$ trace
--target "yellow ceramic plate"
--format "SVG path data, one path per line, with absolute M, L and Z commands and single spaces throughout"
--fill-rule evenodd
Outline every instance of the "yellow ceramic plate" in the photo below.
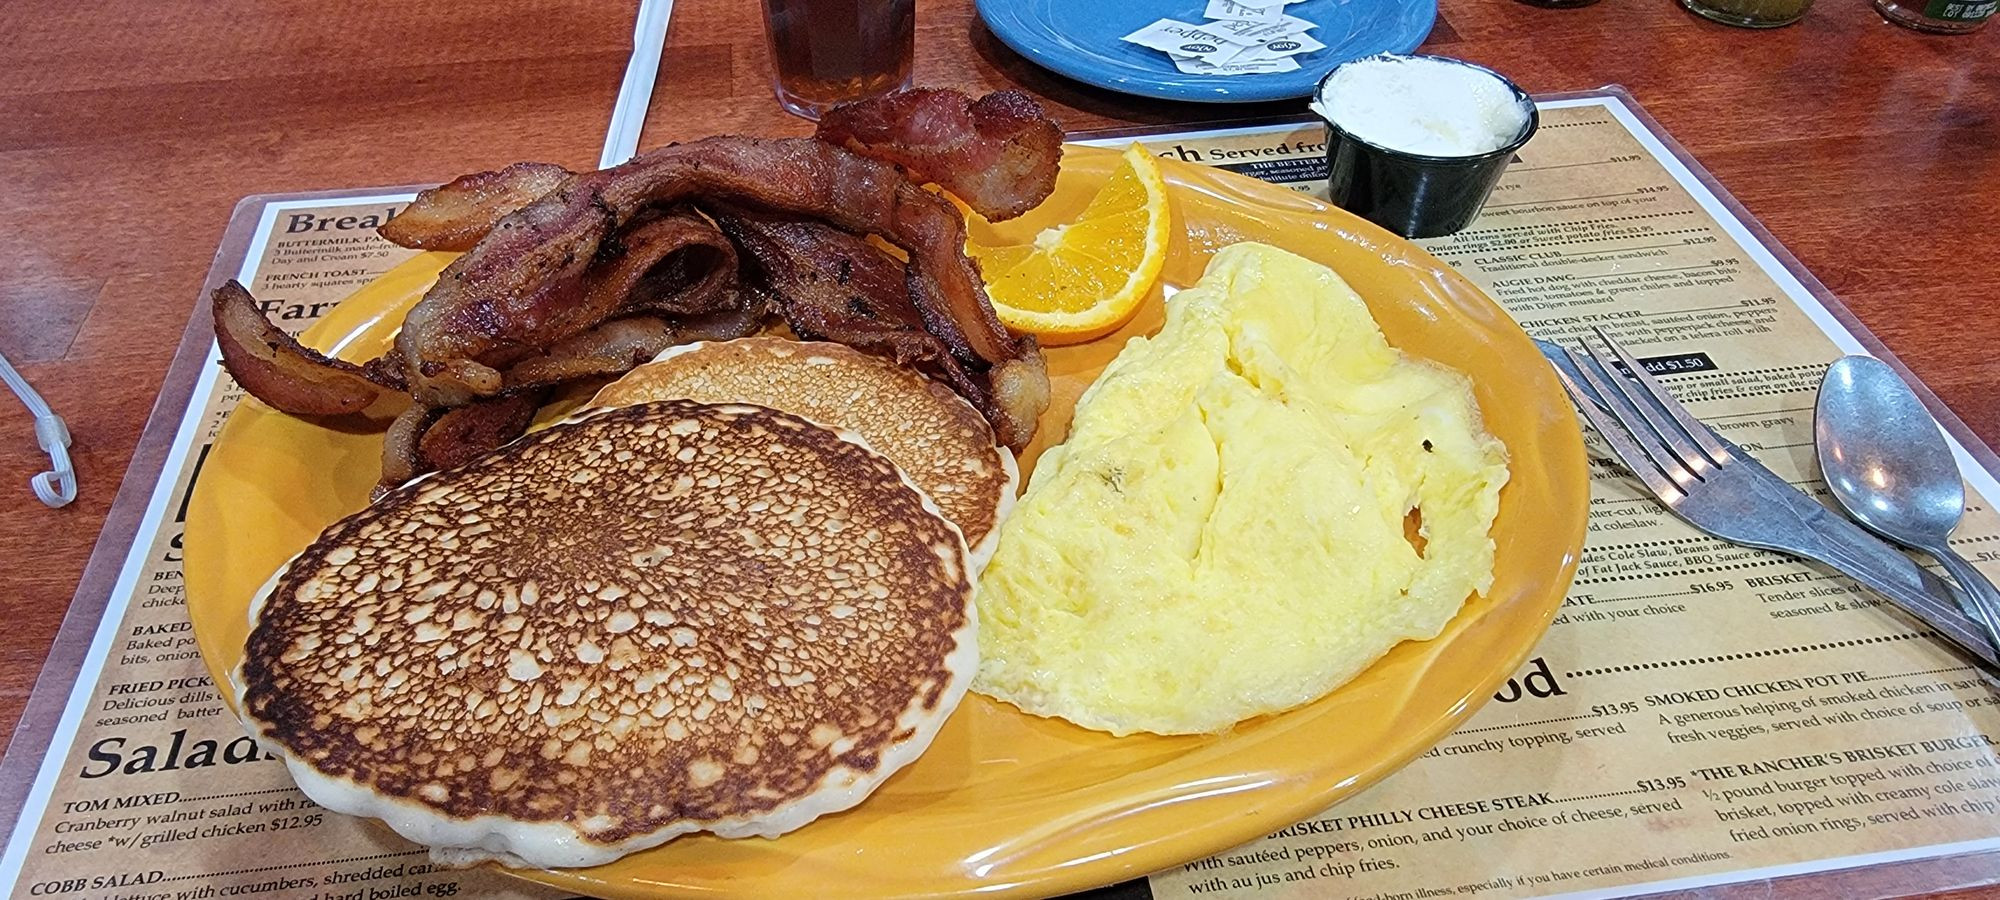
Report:
M 1495 578 L 1489 596 L 1473 598 L 1435 641 L 1403 644 L 1352 682 L 1314 704 L 1215 736 L 1111 738 L 970 694 L 920 761 L 894 776 L 867 802 L 775 840 L 689 837 L 596 869 L 517 873 L 574 891 L 614 898 L 710 893 L 758 897 L 931 895 L 964 892 L 1054 894 L 1120 881 L 1216 852 L 1318 813 L 1397 769 L 1453 729 L 1490 696 L 1537 642 L 1564 596 L 1580 551 L 1586 516 L 1586 476 L 1581 437 L 1570 408 L 1527 336 L 1479 290 L 1416 247 L 1302 194 L 1222 171 L 1163 161 L 1179 226 L 1162 281 L 1178 286 L 1195 282 L 1214 249 L 1246 239 L 1268 242 L 1335 267 L 1365 298 L 1394 345 L 1469 373 L 1489 427 L 1511 452 L 1512 479 L 1500 497 Z M 362 507 L 378 471 L 379 433 L 328 430 L 246 401 L 229 420 L 208 459 L 187 521 L 186 580 L 189 613 L 215 682 L 232 704 L 224 674 L 240 657 L 249 598 L 272 572 L 335 520 Z M 428 253 L 366 286 L 308 333 L 308 343 L 358 361 L 385 350 L 394 327 L 449 257 Z M 1048 351 L 1055 401 L 1025 462 L 1063 436 L 1075 398 L 1130 337 L 1156 330 L 1163 311 L 1158 291 L 1134 321 L 1107 339 Z M 1037 211 L 977 238 L 1018 240 L 1077 213 L 1116 164 L 1116 153 L 1071 147 L 1055 195 Z

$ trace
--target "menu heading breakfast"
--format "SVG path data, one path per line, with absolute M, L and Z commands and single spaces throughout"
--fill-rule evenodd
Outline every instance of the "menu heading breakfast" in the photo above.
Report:
M 1721 542 L 1688 528 L 1652 500 L 1592 436 L 1591 526 L 1573 588 L 1541 646 L 1486 707 L 1438 746 L 1357 798 L 1250 844 L 1150 878 L 1155 896 L 1505 897 L 1683 887 L 2000 846 L 2000 698 L 1915 623 L 1846 579 L 1788 557 Z M 1563 342 L 1601 327 L 1625 344 L 1702 418 L 1792 482 L 1824 496 L 1812 450 L 1812 399 L 1827 364 L 1860 344 L 1620 100 L 1597 98 L 1541 104 L 1541 131 L 1519 154 L 1479 219 L 1457 235 L 1418 243 L 1486 290 L 1533 335 Z M 1311 123 L 1143 138 L 1156 153 L 1235 169 L 1324 194 L 1324 127 Z M 1972 509 L 1952 542 L 1988 572 L 2000 575 L 2000 522 L 1992 477 L 1979 470 L 1968 486 Z

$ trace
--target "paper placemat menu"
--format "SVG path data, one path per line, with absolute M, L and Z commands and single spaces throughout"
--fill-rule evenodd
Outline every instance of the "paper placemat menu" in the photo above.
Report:
M 1992 748 L 2000 717 L 1970 674 L 1911 625 L 1844 581 L 1798 563 L 1704 539 L 1677 524 L 1598 458 L 1586 555 L 1561 618 L 1528 664 L 1467 727 L 1367 794 L 1259 842 L 1151 879 L 1155 895 L 1286 893 L 1314 897 L 1524 896 L 1693 878 L 1712 881 L 1840 860 L 1999 845 L 2000 774 Z M 94 642 L 0 864 L 0 889 L 17 896 L 101 898 L 555 896 L 493 873 L 433 870 L 423 852 L 372 825 L 317 809 L 225 712 L 194 649 L 180 590 L 180 519 L 210 442 L 241 395 L 210 353 Z M 1642 351 L 1698 413 L 1792 479 L 1811 482 L 1809 393 L 1828 360 L 1859 346 L 1614 99 L 1544 104 L 1543 125 L 1477 224 L 1426 247 L 1486 288 L 1539 336 L 1561 336 L 1601 324 Z M 408 257 L 371 233 L 407 196 L 264 202 L 238 275 L 288 329 L 302 328 L 355 288 Z M 1288 125 L 1151 139 L 1157 151 L 1324 193 L 1324 131 Z M 2000 522 L 1981 500 L 1959 542 L 1984 559 L 2000 557 Z
M 1155 896 L 1512 897 L 1684 887 L 2000 846 L 2000 701 L 1968 668 L 1882 600 L 1825 569 L 1703 536 L 1665 512 L 1592 436 L 1591 525 L 1572 592 L 1528 664 L 1461 730 L 1365 794 L 1259 841 L 1149 879 Z M 1517 156 L 1480 218 L 1459 234 L 1418 243 L 1485 289 L 1534 336 L 1565 341 L 1599 327 L 1623 341 L 1694 413 L 1792 482 L 1824 496 L 1812 450 L 1812 403 L 1827 364 L 1862 345 L 1616 97 L 1542 103 L 1540 132 Z M 1309 124 L 1142 138 L 1157 154 L 1234 169 L 1325 196 L 1325 129 Z M 1989 506 L 2000 489 L 1959 447 L 1970 478 L 1970 514 L 1952 542 L 1988 572 L 2000 575 L 2000 519 Z

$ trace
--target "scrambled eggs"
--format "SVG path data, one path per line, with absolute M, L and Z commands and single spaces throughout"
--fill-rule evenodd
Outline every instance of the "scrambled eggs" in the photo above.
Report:
M 1494 546 L 1488 533 L 1507 474 L 1505 448 L 1485 431 L 1467 379 L 1455 371 L 1404 355 L 1389 345 L 1361 300 L 1331 269 L 1266 245 L 1245 242 L 1218 252 L 1199 283 L 1171 298 L 1161 332 L 1131 341 L 1079 401 L 1067 442 L 1043 455 L 979 585 L 981 667 L 973 688 L 1026 710 L 1110 732 L 1204 733 L 1310 702 L 1355 676 L 1402 640 L 1433 638 L 1469 597 L 1491 582 Z

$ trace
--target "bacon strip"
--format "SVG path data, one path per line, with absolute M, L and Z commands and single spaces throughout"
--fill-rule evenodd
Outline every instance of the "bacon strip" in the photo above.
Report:
M 922 180 L 939 184 L 991 221 L 1015 218 L 1036 206 L 1053 191 L 1061 155 L 1062 132 L 1031 97 L 1019 91 L 992 92 L 974 101 L 955 90 L 909 89 L 877 99 L 835 107 L 821 118 L 815 137 L 866 156 L 901 164 Z
M 387 492 L 428 470 L 422 462 L 419 448 L 422 435 L 443 414 L 444 410 L 413 403 L 393 420 L 385 433 L 380 473 L 376 487 L 371 491 L 371 499 L 378 499 Z
M 589 377 L 618 374 L 628 371 L 678 342 L 675 329 L 662 319 L 650 316 L 639 316 L 604 323 L 592 330 L 570 338 L 550 348 L 546 355 L 526 359 L 509 368 L 503 377 L 509 391 L 561 383 Z
M 519 162 L 495 171 L 468 174 L 451 182 L 419 193 L 403 210 L 376 230 L 381 237 L 401 246 L 421 250 L 465 251 L 484 237 L 499 220 L 561 185 L 572 173 L 562 167 L 549 163 Z
M 417 442 L 416 459 L 424 471 L 452 468 L 492 451 L 523 434 L 531 423 L 544 392 L 533 391 L 484 400 L 446 412 L 423 430 Z M 394 488 L 400 482 L 381 484 L 381 488 Z
M 906 265 L 861 238 L 817 223 L 782 219 L 734 208 L 710 207 L 719 225 L 750 260 L 756 278 L 770 289 L 776 310 L 802 339 L 835 341 L 888 359 L 942 381 L 986 412 L 987 392 L 943 342 L 927 331 L 909 295 Z
M 629 226 L 616 238 L 622 252 L 590 273 L 584 315 L 650 312 L 679 315 L 704 314 L 739 305 L 734 292 L 738 267 L 735 248 L 709 221 L 691 210 L 682 209 Z
M 226 367 L 246 391 L 281 412 L 307 416 L 341 415 L 359 412 L 394 393 L 370 378 L 368 369 L 322 355 L 304 346 L 269 322 L 247 290 L 233 279 L 212 292 L 211 303 L 215 334 Z
M 991 364 L 1014 357 L 1020 348 L 994 314 L 976 265 L 964 255 L 965 227 L 961 214 L 948 202 L 911 183 L 896 166 L 860 156 L 817 140 L 716 137 L 653 151 L 599 175 L 606 178 L 599 192 L 605 206 L 621 219 L 646 206 L 683 199 L 714 200 L 820 220 L 850 233 L 878 235 L 907 252 L 911 266 L 934 281 L 931 291 L 914 299 L 930 331 L 961 355 Z
M 711 223 L 688 210 L 650 218 L 622 237 L 614 236 L 615 221 L 584 176 L 506 218 L 477 247 L 448 266 L 428 293 L 408 314 L 395 346 L 414 395 L 425 405 L 458 406 L 507 387 L 501 371 L 607 320 L 638 309 L 689 314 L 715 312 L 734 301 L 735 249 Z
M 993 313 L 975 264 L 963 255 L 964 223 L 955 207 L 909 182 L 896 167 L 810 139 L 766 140 L 737 137 L 717 137 L 655 150 L 616 168 L 578 177 L 503 220 L 485 240 L 453 264 L 409 315 L 396 346 L 417 397 L 428 404 L 454 405 L 501 388 L 486 354 L 523 343 L 523 336 L 542 334 L 543 319 L 578 305 L 588 261 L 604 251 L 618 228 L 646 211 L 690 200 L 713 199 L 823 220 L 848 232 L 879 234 L 909 253 L 921 295 L 915 298 L 928 329 L 960 356 L 994 366 L 1024 352 Z
M 1016 449 L 1027 445 L 1047 404 L 1047 381 L 1040 354 L 1029 344 L 1022 356 L 993 367 L 961 359 L 928 330 L 915 304 L 908 266 L 862 238 L 813 222 L 790 221 L 736 209 L 711 209 L 722 229 L 738 244 L 774 297 L 774 306 L 800 338 L 833 340 L 912 368 L 951 387 L 987 419 L 1000 442 Z

